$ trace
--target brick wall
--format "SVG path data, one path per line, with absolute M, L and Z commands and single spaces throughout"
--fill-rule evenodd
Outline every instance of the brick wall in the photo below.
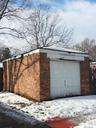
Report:
M 4 90 L 3 89 L 3 68 L 0 68 L 0 91 Z
M 41 84 L 40 89 L 40 97 L 41 101 L 44 100 L 48 100 L 50 96 L 50 61 L 47 57 L 47 54 L 45 53 L 40 53 L 40 86 Z
M 46 53 L 36 53 L 31 55 L 25 56 L 23 56 L 23 55 L 19 58 L 7 61 L 3 63 L 4 69 L 3 79 L 4 83 L 3 89 L 4 91 L 8 91 L 13 92 L 22 96 L 29 98 L 29 99 L 38 101 L 47 100 L 50 96 L 50 62 L 48 58 Z
M 86 95 L 90 94 L 90 84 L 89 79 L 90 81 L 89 77 L 89 73 L 90 65 L 89 58 L 86 57 L 84 61 L 82 61 L 80 65 L 81 79 L 81 95 Z
M 26 56 L 25 57 L 21 56 L 21 58 L 15 59 L 5 62 L 4 62 L 3 66 L 4 64 L 4 76 L 3 74 L 4 80 L 4 85 L 3 90 L 6 91 L 14 92 L 15 93 L 28 98 L 31 99 L 37 100 L 40 101 L 40 54 L 38 53 L 39 54 L 34 54 Z

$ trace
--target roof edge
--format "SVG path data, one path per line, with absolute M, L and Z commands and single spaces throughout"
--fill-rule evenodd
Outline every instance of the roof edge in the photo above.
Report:
M 63 50 L 51 48 L 49 47 L 50 48 L 46 47 L 42 47 L 44 48 L 39 48 L 42 49 L 54 51 L 63 52 L 71 53 L 82 54 L 88 54 L 88 52 L 84 52 L 75 50 L 67 49 L 65 50 L 61 49 Z
M 57 49 L 56 49 L 48 47 L 39 47 L 41 48 L 37 48 L 25 53 L 23 53 L 17 56 L 14 56 L 10 58 L 4 60 L 1 62 L 7 62 L 5 61 L 13 60 L 19 58 L 23 56 L 32 55 L 30 54 L 39 53 L 43 51 L 41 50 L 47 50 L 51 51 L 64 52 L 70 53 L 83 54 L 88 55 L 88 53 L 87 52 L 77 51 L 69 49 L 70 50 L 65 50 L 61 49 L 63 50 Z

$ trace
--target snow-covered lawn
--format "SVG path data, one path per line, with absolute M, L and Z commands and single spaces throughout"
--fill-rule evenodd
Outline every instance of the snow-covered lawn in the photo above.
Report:
M 2 92 L 4 93 L 0 93 L 0 102 L 2 102 L 10 106 L 14 109 L 16 108 L 30 115 L 30 116 L 34 116 L 37 120 L 44 121 L 45 121 L 52 118 L 57 117 L 62 117 L 71 119 L 76 118 L 83 118 L 83 116 L 85 117 L 83 121 L 79 123 L 81 124 L 75 128 L 96 128 L 96 95 L 89 96 L 73 97 L 69 98 L 65 98 L 49 101 L 45 101 L 40 103 L 38 102 L 34 102 L 20 96 L 16 95 L 15 94 L 6 92 L 7 93 Z
M 96 128 L 96 119 L 92 119 L 94 120 L 90 120 L 85 123 L 82 123 L 78 126 L 74 128 Z

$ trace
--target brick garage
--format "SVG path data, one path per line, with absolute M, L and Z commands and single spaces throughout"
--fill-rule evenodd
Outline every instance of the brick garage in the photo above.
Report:
M 3 90 L 5 91 L 9 91 L 20 95 L 28 98 L 32 100 L 40 101 L 47 100 L 51 98 L 61 97 L 77 95 L 86 95 L 90 93 L 89 76 L 89 62 L 88 55 L 85 53 L 74 51 L 63 49 L 42 48 L 41 48 L 37 49 L 30 52 L 17 57 L 8 59 L 3 62 L 3 71 L 4 69 L 3 78 L 3 85 L 4 83 Z M 74 74 L 71 73 L 73 72 Z

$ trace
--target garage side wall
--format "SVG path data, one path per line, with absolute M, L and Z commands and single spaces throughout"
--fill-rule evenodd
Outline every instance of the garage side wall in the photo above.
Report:
M 40 54 L 38 53 L 33 53 L 35 54 L 24 56 L 23 55 L 19 58 L 16 58 L 12 60 L 6 61 L 3 63 L 4 68 L 4 72 L 3 76 L 4 80 L 3 82 L 4 82 L 3 90 L 6 91 L 14 92 L 15 93 L 28 98 L 32 100 L 32 99 L 35 100 L 40 101 Z
M 89 58 L 85 57 L 85 60 L 81 62 L 80 66 L 81 70 L 80 68 L 81 72 L 81 95 L 86 95 L 90 94 L 90 83 L 89 79 L 90 81 L 89 76 L 90 78 L 89 74 L 90 66 Z

